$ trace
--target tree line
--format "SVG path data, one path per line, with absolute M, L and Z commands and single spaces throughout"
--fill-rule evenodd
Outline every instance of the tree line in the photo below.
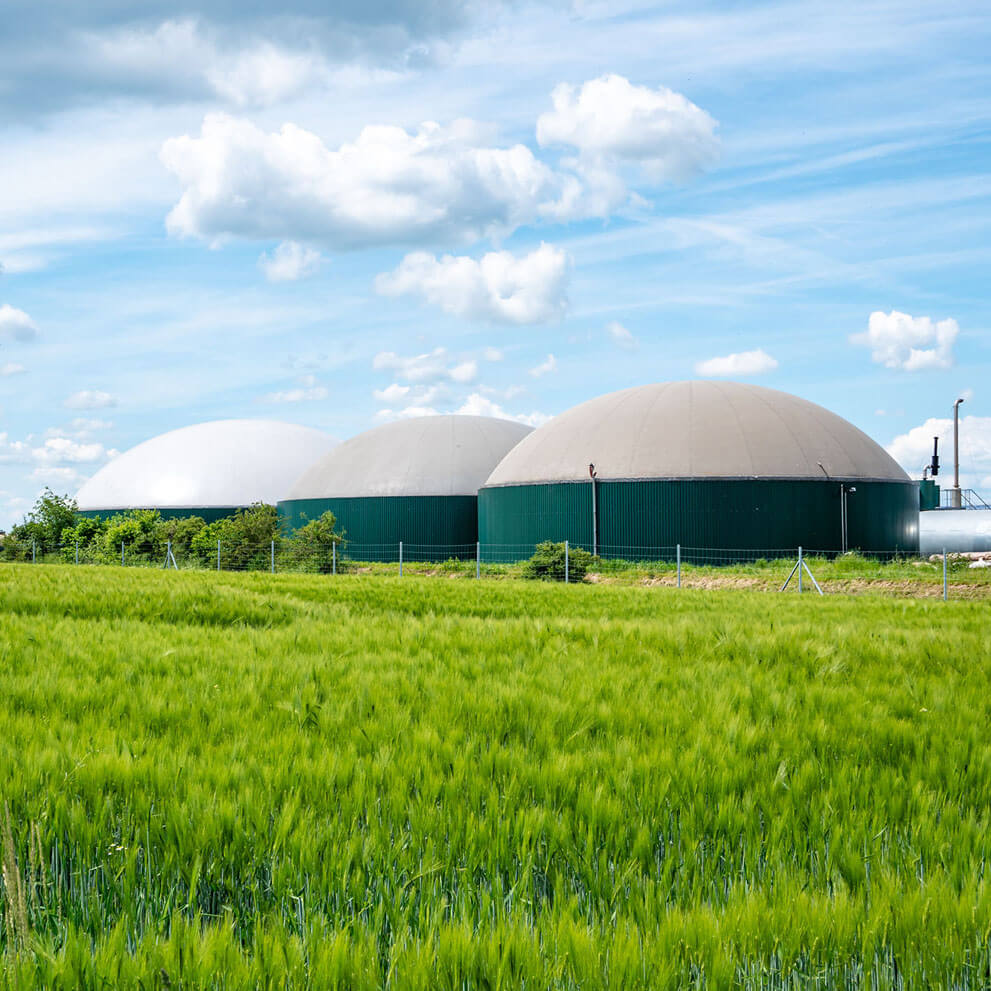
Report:
M 269 563 L 273 542 L 281 560 L 298 558 L 302 565 L 309 557 L 324 557 L 344 543 L 344 534 L 337 530 L 335 516 L 330 510 L 289 534 L 273 505 L 259 502 L 235 511 L 232 515 L 210 522 L 196 515 L 166 518 L 156 509 L 135 509 L 98 516 L 80 515 L 75 499 L 46 489 L 21 523 L 14 525 L 0 544 L 0 560 L 21 561 L 53 556 L 96 563 L 119 563 L 122 557 L 132 563 L 163 561 L 170 547 L 177 559 L 205 566 L 217 562 L 218 546 L 224 567 L 265 568 Z

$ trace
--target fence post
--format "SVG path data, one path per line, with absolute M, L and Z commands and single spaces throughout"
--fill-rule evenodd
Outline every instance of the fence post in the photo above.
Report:
M 476 542 L 476 579 L 480 579 L 480 542 Z
M 32 563 L 36 563 L 36 541 L 32 539 Z
M 569 583 L 569 541 L 565 540 L 565 566 L 564 579 L 565 583 Z
M 217 567 L 218 573 L 221 569 L 221 541 L 222 540 L 218 539 L 217 544 Z
M 948 584 L 947 561 L 947 554 L 946 549 L 944 546 L 942 555 L 943 577 L 943 598 L 946 602 L 948 598 Z
M 125 543 L 122 539 L 121 546 L 121 562 L 122 568 L 125 564 Z
M 399 577 L 402 577 L 403 573 L 403 542 L 399 540 Z
M 336 542 L 332 542 L 332 574 L 336 576 L 337 567 L 337 563 Z
M 74 563 L 78 566 L 79 560 L 79 544 L 78 539 L 75 542 L 75 559 Z
M 275 572 L 275 543 L 273 538 L 270 545 L 270 551 L 271 573 L 274 574 Z
M 676 546 L 677 583 L 677 588 L 681 588 L 681 546 L 679 542 Z
M 802 594 L 803 588 L 803 551 L 801 545 L 798 548 L 798 590 L 799 594 Z

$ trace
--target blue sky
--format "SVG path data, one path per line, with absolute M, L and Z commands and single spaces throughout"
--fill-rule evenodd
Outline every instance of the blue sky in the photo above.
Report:
M 413 2 L 266 5 L 211 2 L 143 5 L 140 20 L 123 0 L 12 2 L 0 47 L 0 527 L 18 520 L 44 486 L 71 493 L 114 454 L 160 432 L 217 417 L 264 417 L 311 425 L 345 438 L 392 417 L 459 410 L 516 417 L 535 424 L 593 395 L 651 381 L 718 375 L 794 392 L 851 419 L 918 473 L 935 433 L 946 435 L 953 400 L 963 394 L 963 483 L 991 490 L 991 324 L 987 292 L 991 242 L 991 17 L 978 2 L 728 4 Z

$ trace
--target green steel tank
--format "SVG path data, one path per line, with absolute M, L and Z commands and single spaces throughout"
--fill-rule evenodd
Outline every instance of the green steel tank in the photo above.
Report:
M 399 542 L 403 542 L 405 560 L 442 560 L 453 557 L 474 557 L 478 537 L 477 494 L 480 486 L 503 457 L 533 429 L 514 421 L 482 416 L 438 415 L 401 420 L 376 427 L 344 442 L 304 472 L 277 508 L 291 531 L 331 510 L 347 541 L 345 551 L 353 558 L 367 560 L 396 560 Z
M 799 545 L 813 552 L 919 553 L 919 487 L 877 443 L 846 420 L 816 404 L 777 390 L 732 382 L 687 381 L 638 386 L 590 400 L 554 418 L 524 439 L 500 462 L 479 492 L 479 534 L 482 545 L 499 545 L 526 557 L 539 540 L 567 541 L 610 558 L 669 559 L 680 544 L 684 559 L 712 563 L 792 554 Z

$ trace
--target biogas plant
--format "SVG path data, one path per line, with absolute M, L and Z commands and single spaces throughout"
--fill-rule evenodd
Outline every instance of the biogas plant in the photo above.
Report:
M 440 415 L 390 422 L 338 444 L 319 430 L 271 421 L 223 420 L 178 429 L 146 441 L 116 458 L 81 488 L 76 499 L 82 514 L 101 515 L 137 508 L 158 509 L 166 516 L 197 515 L 212 520 L 258 502 L 276 504 L 288 531 L 331 510 L 347 540 L 365 548 L 415 545 L 424 559 L 474 554 L 476 542 L 528 557 L 538 541 L 564 541 L 610 558 L 664 558 L 678 545 L 697 554 L 721 554 L 726 561 L 790 552 L 797 546 L 828 553 L 918 554 L 929 531 L 959 531 L 954 550 L 982 550 L 979 533 L 990 513 L 961 510 L 920 512 L 920 495 L 932 505 L 932 481 L 915 482 L 878 443 L 847 421 L 819 405 L 780 391 L 739 383 L 689 381 L 642 385 L 590 399 L 533 430 L 513 421 L 478 416 Z M 947 518 L 964 513 L 974 522 L 952 526 Z

